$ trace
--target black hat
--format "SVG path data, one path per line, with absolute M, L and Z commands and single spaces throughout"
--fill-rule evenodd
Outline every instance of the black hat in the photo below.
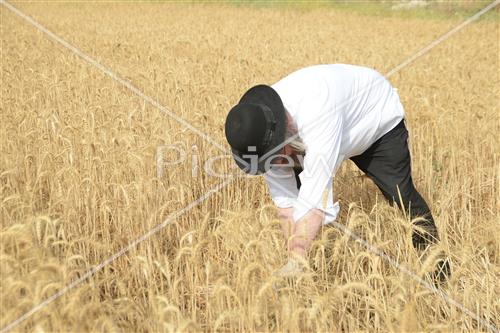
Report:
M 247 173 L 254 174 L 258 174 L 266 172 L 265 167 L 266 161 L 273 158 L 275 155 L 280 153 L 280 149 L 278 149 L 264 159 L 258 160 L 279 145 L 285 141 L 286 119 L 285 109 L 278 93 L 272 87 L 265 85 L 257 85 L 248 90 L 243 96 L 237 105 L 231 109 L 226 119 L 225 128 L 225 134 L 228 142 L 232 149 L 233 156 L 238 166 Z

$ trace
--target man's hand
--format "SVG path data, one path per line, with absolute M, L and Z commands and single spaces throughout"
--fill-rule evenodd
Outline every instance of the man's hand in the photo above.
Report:
M 281 228 L 287 244 L 287 250 L 290 251 L 290 244 L 289 239 L 293 233 L 294 229 L 293 216 L 293 209 L 294 208 L 291 207 L 287 208 L 279 208 L 278 211 L 278 216 L 281 222 Z
M 287 241 L 287 249 L 291 255 L 297 255 L 303 258 L 306 256 L 307 252 L 318 233 L 321 228 L 324 217 L 324 213 L 317 209 L 312 209 L 301 219 L 298 222 L 294 223 L 293 218 L 293 208 L 279 208 L 278 215 L 281 221 L 281 226 L 284 236 Z
M 305 258 L 310 247 L 317 235 L 322 226 L 325 215 L 321 210 L 316 209 L 312 209 L 302 218 L 294 224 L 294 230 L 293 234 L 291 238 L 290 250 L 291 254 L 301 256 L 299 257 Z

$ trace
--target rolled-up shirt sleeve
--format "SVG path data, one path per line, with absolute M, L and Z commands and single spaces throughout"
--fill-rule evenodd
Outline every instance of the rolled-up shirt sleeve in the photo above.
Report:
M 318 113 L 323 118 L 319 121 L 314 122 L 314 126 L 307 128 L 307 133 L 301 133 L 302 139 L 307 147 L 306 154 L 304 160 L 304 170 L 299 176 L 302 184 L 298 196 L 293 205 L 294 210 L 293 215 L 295 223 L 302 218 L 312 209 L 319 209 L 325 212 L 325 219 L 324 223 L 331 223 L 337 216 L 339 209 L 338 203 L 333 203 L 332 185 L 333 179 L 333 175 L 343 159 L 340 155 L 340 150 L 342 135 L 342 116 L 334 111 L 333 106 L 330 108 L 326 107 Z
M 271 169 L 263 175 L 267 183 L 271 197 L 275 205 L 280 208 L 286 208 L 293 207 L 298 195 L 299 191 L 297 187 L 295 176 L 292 167 L 284 167 L 273 165 Z

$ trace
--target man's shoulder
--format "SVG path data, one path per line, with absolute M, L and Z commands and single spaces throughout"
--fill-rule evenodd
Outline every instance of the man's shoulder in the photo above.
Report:
M 324 75 L 325 71 L 330 71 L 336 68 L 337 64 L 321 64 L 317 65 L 314 65 L 301 68 L 290 73 L 278 81 L 274 85 L 280 85 L 292 83 L 297 82 L 303 82 L 304 79 L 314 79 L 315 77 Z
M 340 63 L 335 64 L 322 64 L 305 67 L 292 72 L 273 84 L 272 87 L 279 93 L 288 93 L 291 91 L 295 93 L 295 90 L 300 90 L 301 92 L 314 91 L 322 87 L 331 87 L 340 82 L 348 82 L 358 77 L 370 77 L 377 73 L 374 69 L 366 67 Z
M 291 73 L 275 83 L 271 87 L 277 91 L 282 98 L 293 100 L 301 99 L 310 95 L 314 95 L 327 88 L 326 81 L 325 79 L 330 75 L 333 65 L 315 65 L 313 66 L 305 67 Z

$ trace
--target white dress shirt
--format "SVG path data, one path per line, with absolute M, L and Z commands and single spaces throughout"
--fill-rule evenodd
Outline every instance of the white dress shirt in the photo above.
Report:
M 286 109 L 295 123 L 300 137 L 307 148 L 303 163 L 304 170 L 299 176 L 302 186 L 298 191 L 292 167 L 288 166 L 273 166 L 264 176 L 269 188 L 271 196 L 277 207 L 283 208 L 294 207 L 293 217 L 295 222 L 302 218 L 311 209 L 316 208 L 325 212 L 324 225 L 333 222 L 339 211 L 338 202 L 333 202 L 332 186 L 333 176 L 343 161 L 353 156 L 361 154 L 377 140 L 397 125 L 404 117 L 404 110 L 396 90 L 381 74 L 370 68 L 343 64 L 332 64 L 307 67 L 292 73 L 272 86 L 280 96 Z

